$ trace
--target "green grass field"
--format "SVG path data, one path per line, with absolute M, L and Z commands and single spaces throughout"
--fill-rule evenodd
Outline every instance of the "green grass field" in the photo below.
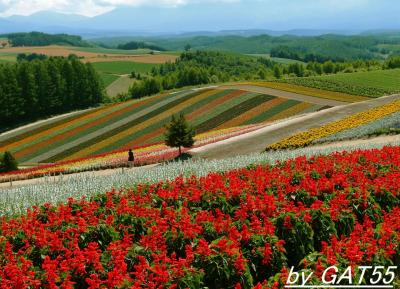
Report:
M 158 66 L 158 64 L 139 63 L 126 61 L 115 61 L 111 62 L 98 62 L 92 63 L 93 67 L 98 71 L 104 73 L 121 75 L 125 74 L 129 74 L 133 71 L 141 73 L 146 73 L 151 71 L 153 67 Z
M 283 82 L 309 87 L 346 93 L 371 97 L 376 97 L 398 93 L 400 93 L 400 69 L 396 69 L 392 70 L 379 70 L 367 72 L 345 73 L 315 77 L 299 78 L 294 78 L 286 80 Z
M 118 79 L 120 78 L 119 76 L 112 74 L 105 73 L 99 72 L 99 75 L 102 80 L 105 87 L 107 87 L 109 86 Z

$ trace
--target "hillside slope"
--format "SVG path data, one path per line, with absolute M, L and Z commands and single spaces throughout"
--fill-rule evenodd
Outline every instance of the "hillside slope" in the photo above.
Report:
M 209 88 L 198 90 L 192 90 L 169 94 L 164 94 L 143 99 L 110 105 L 50 121 L 0 136 L 0 151 L 10 150 L 20 162 L 27 163 L 50 162 L 73 159 L 90 156 L 123 148 L 140 146 L 159 142 L 163 140 L 164 125 L 168 123 L 172 114 L 183 112 L 195 128 L 198 133 L 256 123 L 269 122 L 299 114 L 315 111 L 336 104 L 329 100 L 324 100 L 314 97 L 303 96 L 305 100 L 299 95 L 293 97 L 289 94 L 277 91 L 272 94 L 266 94 L 236 89 L 232 88 L 228 89 Z
M 217 159 L 235 156 L 245 154 L 262 152 L 269 145 L 300 132 L 336 121 L 352 115 L 356 113 L 365 111 L 400 99 L 400 95 L 394 95 L 362 102 L 360 102 L 332 108 L 287 120 L 266 127 L 256 131 L 219 142 L 191 150 L 190 153 L 196 157 L 212 159 Z

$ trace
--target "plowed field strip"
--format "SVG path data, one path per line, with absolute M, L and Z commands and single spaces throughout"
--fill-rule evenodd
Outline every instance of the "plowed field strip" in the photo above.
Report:
M 234 106 L 218 115 L 202 123 L 196 127 L 196 133 L 202 133 L 211 130 L 228 121 L 265 102 L 272 101 L 275 97 L 266 95 L 255 95 L 254 97 Z

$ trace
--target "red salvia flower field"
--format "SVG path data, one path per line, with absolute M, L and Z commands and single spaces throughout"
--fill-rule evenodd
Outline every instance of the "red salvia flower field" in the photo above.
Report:
M 261 288 L 283 288 L 292 265 L 298 270 L 310 269 L 317 273 L 311 284 L 318 284 L 323 270 L 332 265 L 342 268 L 368 264 L 387 266 L 399 264 L 400 258 L 400 147 L 387 147 L 380 150 L 346 152 L 309 158 L 301 157 L 273 165 L 256 165 L 230 172 L 212 173 L 204 177 L 178 178 L 173 181 L 148 185 L 143 184 L 124 191 L 113 191 L 88 199 L 72 200 L 58 206 L 46 205 L 29 209 L 25 216 L 3 217 L 0 222 L 0 288 Z

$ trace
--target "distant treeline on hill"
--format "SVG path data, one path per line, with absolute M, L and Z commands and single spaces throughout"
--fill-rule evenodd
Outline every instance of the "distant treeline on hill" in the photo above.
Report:
M 277 63 L 268 58 L 244 56 L 235 54 L 210 51 L 191 51 L 182 53 L 180 57 L 173 63 L 166 63 L 153 69 L 151 75 L 143 77 L 133 71 L 132 76 L 137 79 L 131 88 L 128 94 L 122 97 L 122 99 L 131 98 L 138 98 L 150 95 L 155 94 L 161 91 L 188 86 L 232 81 L 255 80 L 271 80 L 284 78 L 316 76 L 318 75 L 342 73 L 349 73 L 357 71 L 364 71 L 400 68 L 400 57 L 393 56 L 388 58 L 383 63 L 375 60 L 362 60 L 343 62 L 338 62 L 328 61 L 321 63 L 314 61 L 304 64 L 300 63 L 282 64 Z
M 12 46 L 16 47 L 23 46 L 37 46 L 60 45 L 69 45 L 73 46 L 88 47 L 92 45 L 85 41 L 79 36 L 64 34 L 48 34 L 40 32 L 30 32 L 28 33 L 13 33 L 5 35 L 8 39 Z
M 117 47 L 118 49 L 127 50 L 146 49 L 154 50 L 159 51 L 165 51 L 165 49 L 159 46 L 144 42 L 130 41 L 130 42 L 123 44 L 118 45 Z
M 97 44 L 110 45 L 115 47 L 119 44 L 125 43 L 131 40 L 147 42 L 164 48 L 173 51 L 183 51 L 188 44 L 194 49 L 228 51 L 245 54 L 268 54 L 272 53 L 274 56 L 299 60 L 307 62 L 312 61 L 324 62 L 330 60 L 337 62 L 364 59 L 372 60 L 377 59 L 384 60 L 388 55 L 400 54 L 400 39 L 397 32 L 387 33 L 368 35 L 354 35 L 350 36 L 342 35 L 335 35 L 331 34 L 318 36 L 301 36 L 285 35 L 281 36 L 259 35 L 246 37 L 246 36 L 231 35 L 215 36 L 188 36 L 166 37 L 147 37 L 137 38 L 119 37 L 98 39 L 94 40 Z
M 58 57 L 53 57 L 46 60 L 38 60 L 30 62 L 26 61 L 18 62 L 14 64 L 4 64 L 0 65 L 0 130 L 12 127 L 22 123 L 39 119 L 53 115 L 93 106 L 103 101 L 103 86 L 94 68 L 89 64 L 85 64 L 79 61 Z
M 248 79 L 252 79 L 256 76 L 264 79 L 268 73 L 272 73 L 274 63 L 268 59 L 251 57 L 212 51 L 196 51 L 194 52 L 183 52 L 180 56 L 174 63 L 167 63 L 153 69 L 152 76 L 137 80 L 133 85 L 128 94 L 128 98 L 138 98 L 157 93 L 163 90 L 167 90 L 187 86 L 223 82 Z

